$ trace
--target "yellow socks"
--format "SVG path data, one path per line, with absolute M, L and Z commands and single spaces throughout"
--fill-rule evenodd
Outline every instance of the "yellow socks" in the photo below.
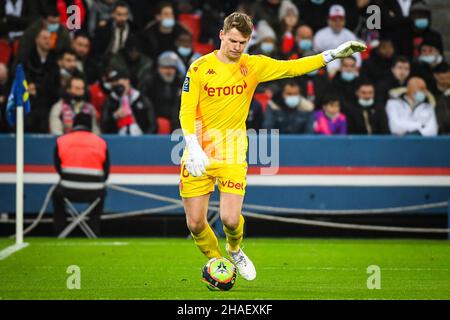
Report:
M 243 238 L 244 217 L 241 214 L 238 227 L 234 230 L 229 230 L 224 224 L 223 228 L 224 232 L 225 232 L 227 241 L 228 247 L 232 252 L 235 252 L 239 250 L 239 246 Z
M 208 223 L 206 227 L 203 231 L 196 235 L 192 233 L 191 234 L 196 244 L 202 253 L 210 259 L 215 258 L 219 258 L 222 256 L 219 249 L 217 237 L 212 229 Z

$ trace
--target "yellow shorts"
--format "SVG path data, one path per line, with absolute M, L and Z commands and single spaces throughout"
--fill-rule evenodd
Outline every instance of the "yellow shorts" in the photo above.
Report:
M 218 187 L 220 192 L 236 194 L 244 196 L 245 194 L 247 168 L 247 164 L 212 164 L 207 168 L 206 173 L 199 177 L 195 177 L 191 176 L 185 167 L 184 161 L 182 161 L 181 166 L 179 191 L 180 189 L 180 196 L 186 198 L 200 196 L 214 192 L 216 181 L 218 182 Z

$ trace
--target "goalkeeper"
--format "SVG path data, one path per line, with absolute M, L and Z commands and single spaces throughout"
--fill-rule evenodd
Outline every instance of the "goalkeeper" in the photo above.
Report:
M 221 48 L 202 57 L 191 64 L 183 84 L 180 114 L 180 120 L 186 144 L 181 163 L 180 184 L 180 194 L 183 200 L 188 227 L 196 244 L 204 255 L 210 258 L 222 257 L 217 238 L 207 221 L 207 214 L 210 195 L 214 190 L 217 181 L 220 194 L 220 216 L 226 236 L 226 250 L 243 278 L 252 281 L 256 276 L 255 266 L 240 246 L 243 236 L 244 218 L 241 214 L 246 184 L 247 164 L 246 159 L 247 141 L 245 124 L 253 94 L 259 83 L 279 79 L 299 76 L 323 67 L 329 62 L 337 58 L 342 58 L 367 49 L 364 44 L 353 41 L 342 44 L 337 48 L 316 55 L 295 60 L 281 61 L 260 55 L 248 55 L 243 52 L 250 38 L 253 27 L 251 20 L 246 14 L 234 12 L 225 18 L 223 28 L 220 32 Z

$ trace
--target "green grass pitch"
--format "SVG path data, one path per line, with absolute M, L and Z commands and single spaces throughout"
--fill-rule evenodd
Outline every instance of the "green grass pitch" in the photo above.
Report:
M 450 241 L 408 240 L 262 239 L 245 239 L 245 251 L 252 259 L 257 269 L 257 279 L 251 282 L 246 281 L 238 276 L 235 287 L 229 292 L 210 292 L 200 280 L 202 267 L 207 261 L 196 248 L 192 240 L 167 238 L 133 239 L 74 239 L 60 240 L 48 238 L 27 238 L 29 246 L 0 261 L 0 299 L 200 299 L 424 299 L 450 299 Z M 66 285 L 69 275 L 66 268 L 72 264 L 80 267 L 81 289 L 69 290 Z M 369 265 L 379 265 L 381 273 L 381 289 L 368 290 L 367 285 Z M 0 251 L 12 244 L 12 240 L 0 239 Z M 221 241 L 222 251 L 225 244 Z

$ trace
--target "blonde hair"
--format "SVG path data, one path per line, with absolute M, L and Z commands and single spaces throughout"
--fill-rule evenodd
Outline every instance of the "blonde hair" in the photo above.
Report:
M 223 29 L 224 33 L 226 33 L 232 29 L 235 28 L 245 37 L 250 37 L 253 29 L 253 24 L 250 17 L 247 14 L 238 12 L 234 12 L 225 18 L 224 23 Z

